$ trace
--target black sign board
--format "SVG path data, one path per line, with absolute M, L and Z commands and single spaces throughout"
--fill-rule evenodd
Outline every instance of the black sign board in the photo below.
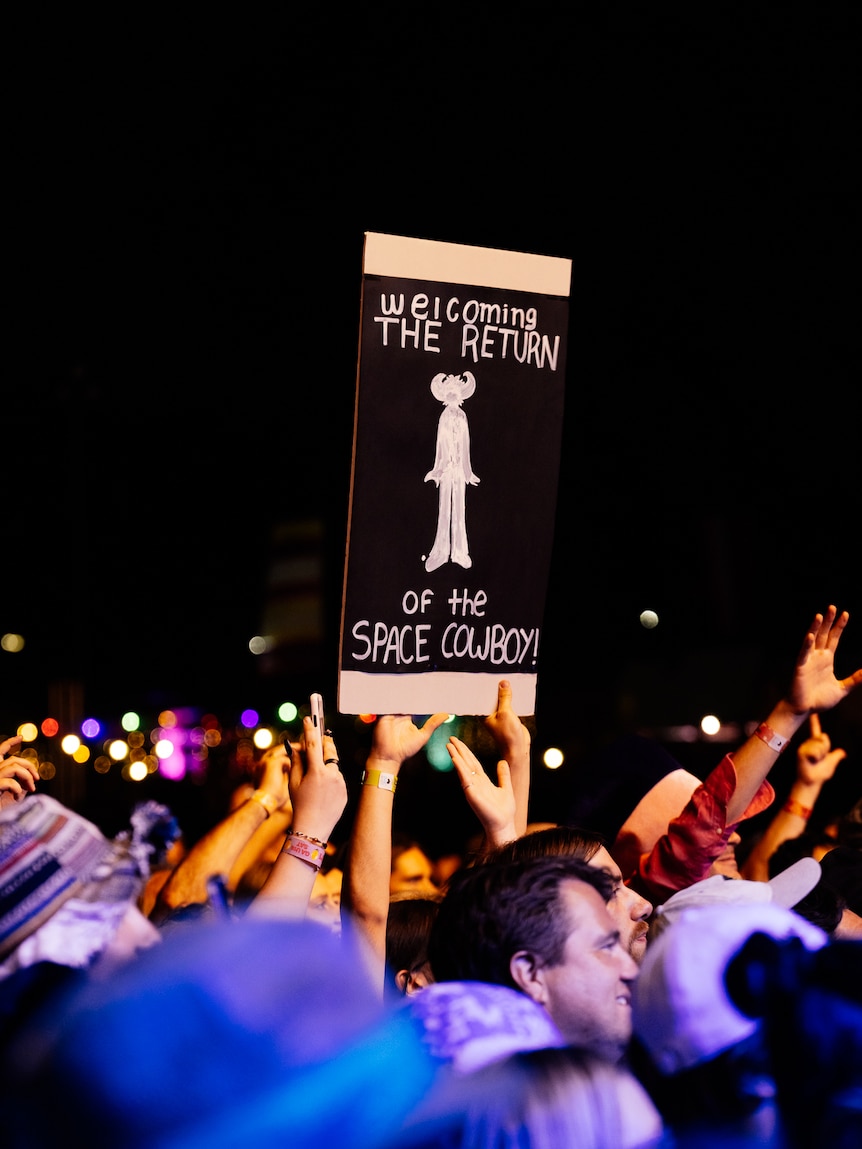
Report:
M 340 640 L 338 710 L 343 713 L 486 714 L 493 706 L 499 679 L 512 682 L 514 708 L 520 716 L 534 713 L 545 596 L 554 528 L 564 396 L 571 262 L 565 259 L 370 233 L 365 238 L 351 489 Z

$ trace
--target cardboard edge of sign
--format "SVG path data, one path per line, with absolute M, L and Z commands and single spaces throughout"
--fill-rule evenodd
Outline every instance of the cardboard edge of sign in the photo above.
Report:
M 339 678 L 338 711 L 343 714 L 393 714 L 426 715 L 439 712 L 461 715 L 489 715 L 496 707 L 498 684 L 503 678 L 511 682 L 513 710 L 521 717 L 534 716 L 537 679 L 537 674 L 431 672 L 424 674 L 373 674 L 343 670 Z
M 570 296 L 572 264 L 571 259 L 460 244 L 365 232 L 363 269 L 366 274 L 532 292 L 564 298 Z

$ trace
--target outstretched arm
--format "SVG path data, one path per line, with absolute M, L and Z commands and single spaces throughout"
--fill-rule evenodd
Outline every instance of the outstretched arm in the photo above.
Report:
M 822 712 L 833 708 L 862 682 L 862 667 L 843 680 L 836 676 L 834 667 L 835 655 L 843 632 L 849 620 L 848 611 L 839 613 L 834 605 L 830 605 L 824 614 L 817 613 L 803 641 L 787 695 L 776 706 L 762 725 L 733 756 L 737 779 L 736 786 L 727 808 L 727 824 L 738 822 L 753 799 L 787 741 L 791 739 L 813 712 Z M 780 747 L 775 736 L 781 741 Z
M 219 875 L 229 875 L 242 851 L 267 820 L 279 810 L 289 799 L 286 771 L 291 763 L 286 752 L 290 747 L 279 746 L 264 759 L 260 785 L 254 794 L 211 829 L 190 849 L 171 874 L 160 890 L 149 917 L 158 925 L 173 911 L 183 906 L 207 902 L 207 879 Z
M 294 749 L 288 777 L 294 819 L 284 845 L 261 889 L 249 904 L 246 913 L 255 916 L 304 917 L 313 887 L 330 836 L 341 817 L 347 804 L 346 782 L 340 771 L 335 743 L 330 736 L 316 731 L 311 717 L 306 716 L 303 721 L 305 752 Z
M 812 626 L 804 638 L 786 696 L 779 701 L 766 720 L 739 749 L 726 756 L 695 791 L 685 809 L 669 824 L 667 832 L 635 864 L 636 872 L 626 880 L 655 901 L 706 876 L 739 822 L 768 807 L 775 795 L 766 778 L 781 752 L 810 715 L 833 708 L 862 682 L 862 668 L 843 680 L 835 676 L 834 665 L 836 651 L 849 616 L 830 605 L 825 613 L 815 615 Z M 630 866 L 620 859 L 619 838 L 613 852 L 628 873 Z
M 371 751 L 367 759 L 351 836 L 346 876 L 346 897 L 343 903 L 359 932 L 368 942 L 373 975 L 382 997 L 385 971 L 386 931 L 389 903 L 393 810 L 396 784 L 403 763 L 416 754 L 426 745 L 431 736 L 449 717 L 444 711 L 431 715 L 418 729 L 409 715 L 383 715 L 378 718 L 374 728 Z
M 769 860 L 783 842 L 800 836 L 804 831 L 824 783 L 832 778 L 838 765 L 847 755 L 844 749 L 832 749 L 829 736 L 822 731 L 818 712 L 810 714 L 810 735 L 797 749 L 796 778 L 790 790 L 787 801 L 775 815 L 762 836 L 751 849 L 741 870 L 742 876 L 750 880 L 769 881 Z
M 512 690 L 510 682 L 504 679 L 498 683 L 497 705 L 495 711 L 486 718 L 486 725 L 494 738 L 500 758 L 508 764 L 511 785 L 515 800 L 515 812 L 514 821 L 515 837 L 524 834 L 527 826 L 530 783 L 530 759 L 531 739 L 530 732 L 513 710 L 512 703 Z
M 246 798 L 257 788 L 256 783 L 263 782 L 264 774 L 272 756 L 282 756 L 284 773 L 282 788 L 283 800 L 281 805 L 270 814 L 256 830 L 241 850 L 227 877 L 227 890 L 232 896 L 239 889 L 247 874 L 259 864 L 272 860 L 283 843 L 286 832 L 291 824 L 293 813 L 289 795 L 289 788 L 286 773 L 289 769 L 294 749 L 289 741 L 269 748 L 263 755 L 255 773 L 255 781 L 243 789 Z

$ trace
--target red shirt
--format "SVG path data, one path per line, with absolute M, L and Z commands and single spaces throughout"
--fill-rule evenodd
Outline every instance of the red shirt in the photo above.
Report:
M 764 781 L 740 819 L 736 823 L 726 824 L 727 805 L 736 788 L 737 778 L 731 754 L 727 754 L 707 778 L 694 792 L 688 804 L 679 816 L 669 823 L 667 832 L 659 840 L 650 853 L 642 856 L 636 873 L 626 880 L 627 884 L 657 905 L 673 893 L 707 877 L 712 864 L 723 851 L 739 823 L 760 813 L 771 805 L 775 797 L 774 789 L 768 781 Z

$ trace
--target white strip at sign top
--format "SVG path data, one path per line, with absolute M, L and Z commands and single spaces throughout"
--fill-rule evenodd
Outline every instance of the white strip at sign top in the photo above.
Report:
M 572 263 L 569 259 L 368 232 L 365 236 L 363 269 L 366 274 L 400 278 L 475 285 L 485 287 L 526 291 L 564 298 L 570 296 Z

